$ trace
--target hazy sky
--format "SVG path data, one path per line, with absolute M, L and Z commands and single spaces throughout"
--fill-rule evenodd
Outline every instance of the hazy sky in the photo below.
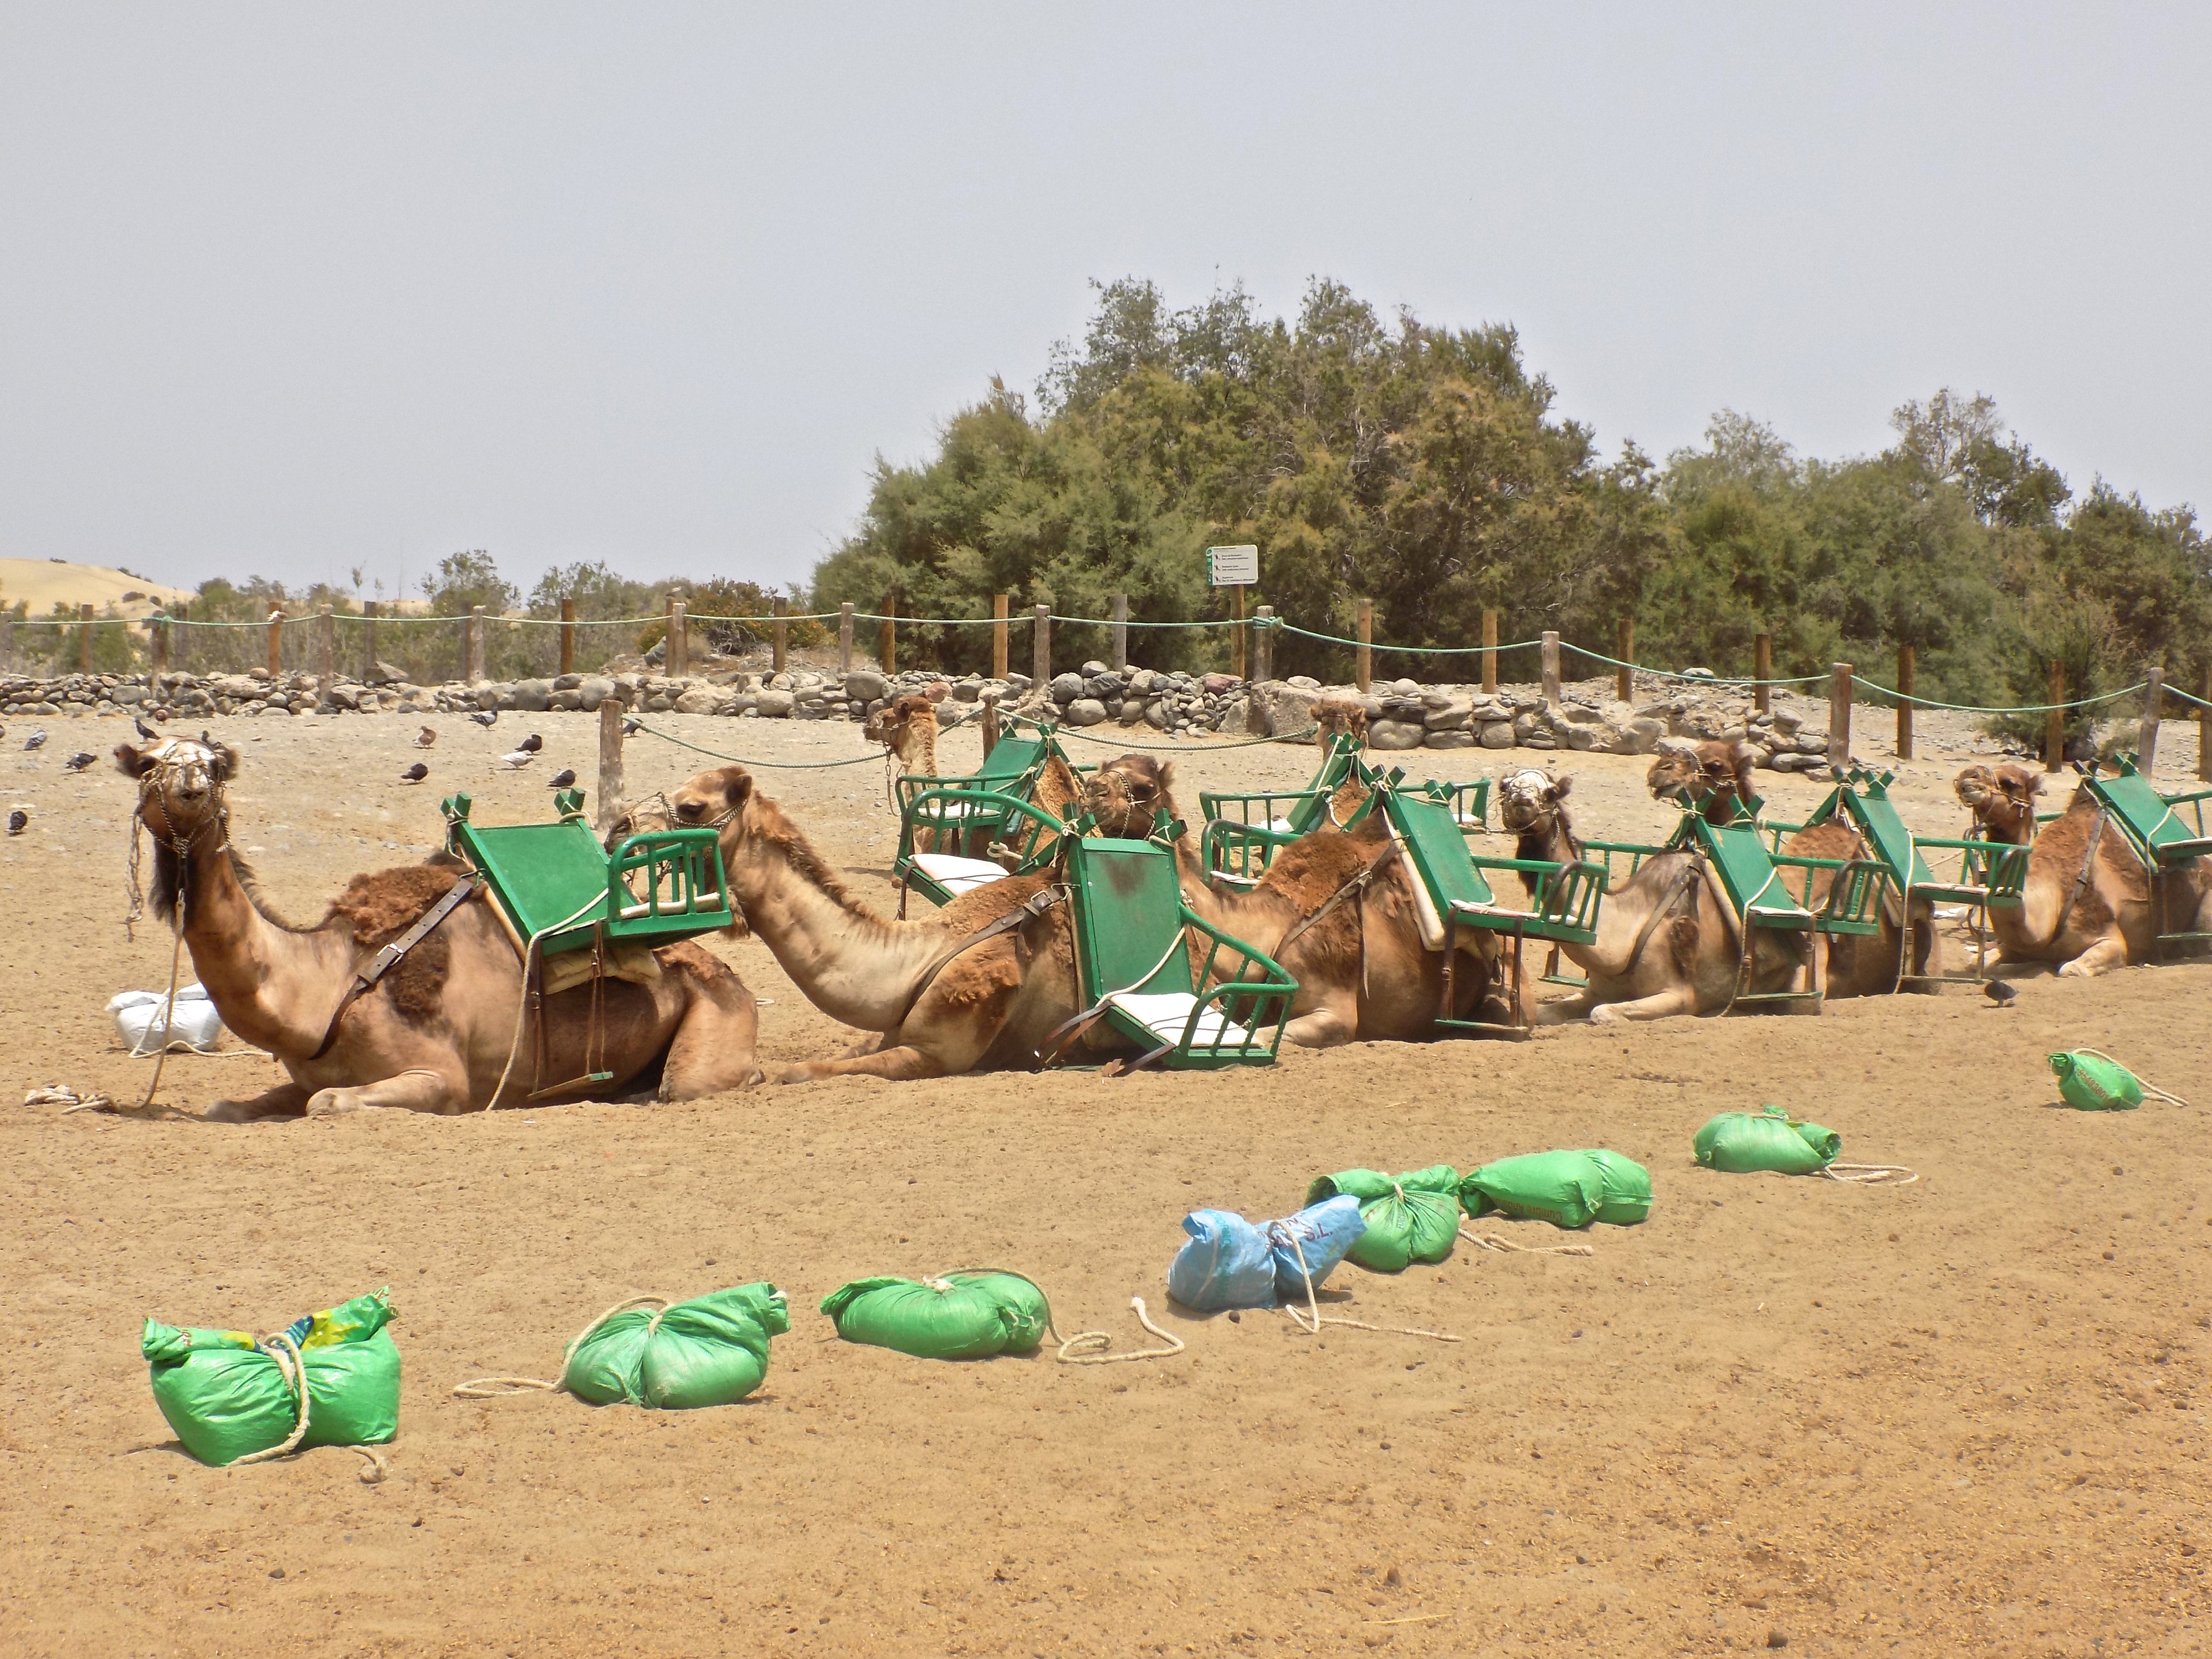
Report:
M 2156 505 L 2208 501 L 2212 7 L 961 6 L 33 4 L 0 5 L 0 553 L 122 563 L 179 582 L 219 574 L 409 584 L 453 548 L 487 546 L 524 585 L 548 563 L 599 556 L 641 578 L 678 570 L 794 581 L 854 524 L 875 454 L 911 461 L 994 371 L 1026 388 L 1089 311 L 1088 279 L 1148 276 L 1184 304 L 1233 279 L 1285 311 L 1316 272 L 1441 324 L 1511 321 L 1567 413 L 1656 453 L 1696 441 L 1713 409 L 1745 409 L 1817 455 L 1879 449 L 1893 405 L 1945 384 L 1985 392 L 2080 489 L 2099 471 Z

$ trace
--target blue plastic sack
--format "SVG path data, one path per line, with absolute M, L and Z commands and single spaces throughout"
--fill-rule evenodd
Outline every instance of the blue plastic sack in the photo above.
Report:
M 1268 1224 L 1266 1232 L 1272 1247 L 1277 1296 L 1285 1302 L 1304 1301 L 1307 1274 L 1318 1288 L 1366 1231 L 1359 1199 L 1351 1194 L 1340 1194 L 1308 1206 L 1291 1217 Z
M 1189 1237 L 1170 1263 L 1167 1278 L 1170 1297 L 1182 1306 L 1198 1311 L 1273 1305 L 1277 1271 L 1267 1235 L 1239 1215 L 1218 1210 L 1201 1210 L 1185 1216 L 1182 1226 Z

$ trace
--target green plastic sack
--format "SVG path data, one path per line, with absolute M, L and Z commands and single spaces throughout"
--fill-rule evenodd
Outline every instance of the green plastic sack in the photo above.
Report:
M 2057 1079 L 2062 1097 L 2069 1104 L 2081 1110 L 2129 1110 L 2140 1107 L 2145 1096 L 2142 1084 L 2129 1070 L 2104 1056 L 2087 1050 L 2050 1054 L 2047 1060 Z
M 1459 1173 L 1451 1166 L 1442 1164 L 1394 1177 L 1370 1170 L 1351 1170 L 1314 1180 L 1304 1201 L 1309 1206 L 1342 1194 L 1358 1199 L 1365 1231 L 1349 1250 L 1349 1259 L 1376 1272 L 1397 1273 L 1413 1262 L 1437 1263 L 1450 1255 L 1457 1236 Z
M 770 1339 L 789 1330 L 785 1297 L 772 1284 L 757 1283 L 723 1290 L 672 1306 L 628 1308 L 599 1322 L 570 1346 L 559 1387 L 591 1405 L 627 1403 L 652 1408 L 688 1409 L 734 1403 L 757 1389 L 768 1370 Z
M 1647 1218 L 1652 1201 L 1649 1171 L 1625 1155 L 1602 1149 L 1527 1154 L 1496 1161 L 1471 1172 L 1459 1185 L 1462 1205 L 1471 1218 L 1498 1212 L 1512 1217 L 1542 1219 L 1565 1229 L 1579 1230 L 1598 1222 L 1618 1225 L 1635 1225 Z
M 1033 1352 L 1052 1322 L 1048 1300 L 1040 1288 L 1022 1275 L 1000 1272 L 963 1272 L 920 1282 L 896 1277 L 869 1278 L 848 1283 L 823 1298 L 819 1310 L 832 1319 L 842 1339 L 927 1358 L 965 1359 Z
M 222 1466 L 284 1443 L 299 1424 L 300 1398 L 270 1351 L 275 1337 L 258 1340 L 248 1332 L 176 1328 L 149 1319 L 143 1326 L 142 1346 L 156 1404 L 186 1450 L 206 1465 Z M 307 1385 L 308 1425 L 301 1447 L 384 1443 L 397 1435 L 401 1368 L 398 1352 L 383 1327 L 394 1316 L 385 1290 L 302 1318 L 282 1334 L 298 1348 Z
M 1727 1173 L 1762 1172 L 1802 1175 L 1814 1174 L 1836 1159 L 1841 1150 L 1840 1136 L 1823 1127 L 1792 1120 L 1778 1107 L 1767 1106 L 1761 1114 L 1724 1113 L 1713 1117 L 1697 1133 L 1692 1144 L 1697 1164 Z

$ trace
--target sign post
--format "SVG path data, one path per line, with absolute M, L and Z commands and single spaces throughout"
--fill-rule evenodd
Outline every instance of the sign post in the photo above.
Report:
M 1246 678 L 1245 588 L 1258 582 L 1259 550 L 1255 544 L 1209 547 L 1206 550 L 1207 580 L 1210 586 L 1233 589 L 1231 673 L 1240 680 Z

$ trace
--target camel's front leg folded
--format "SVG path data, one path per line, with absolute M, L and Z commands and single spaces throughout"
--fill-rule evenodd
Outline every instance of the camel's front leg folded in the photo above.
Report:
M 401 1109 L 457 1115 L 471 1105 L 466 1085 L 461 1079 L 427 1069 L 412 1068 L 365 1086 L 323 1089 L 307 1102 L 307 1115 L 316 1117 L 337 1115 L 365 1109 Z

